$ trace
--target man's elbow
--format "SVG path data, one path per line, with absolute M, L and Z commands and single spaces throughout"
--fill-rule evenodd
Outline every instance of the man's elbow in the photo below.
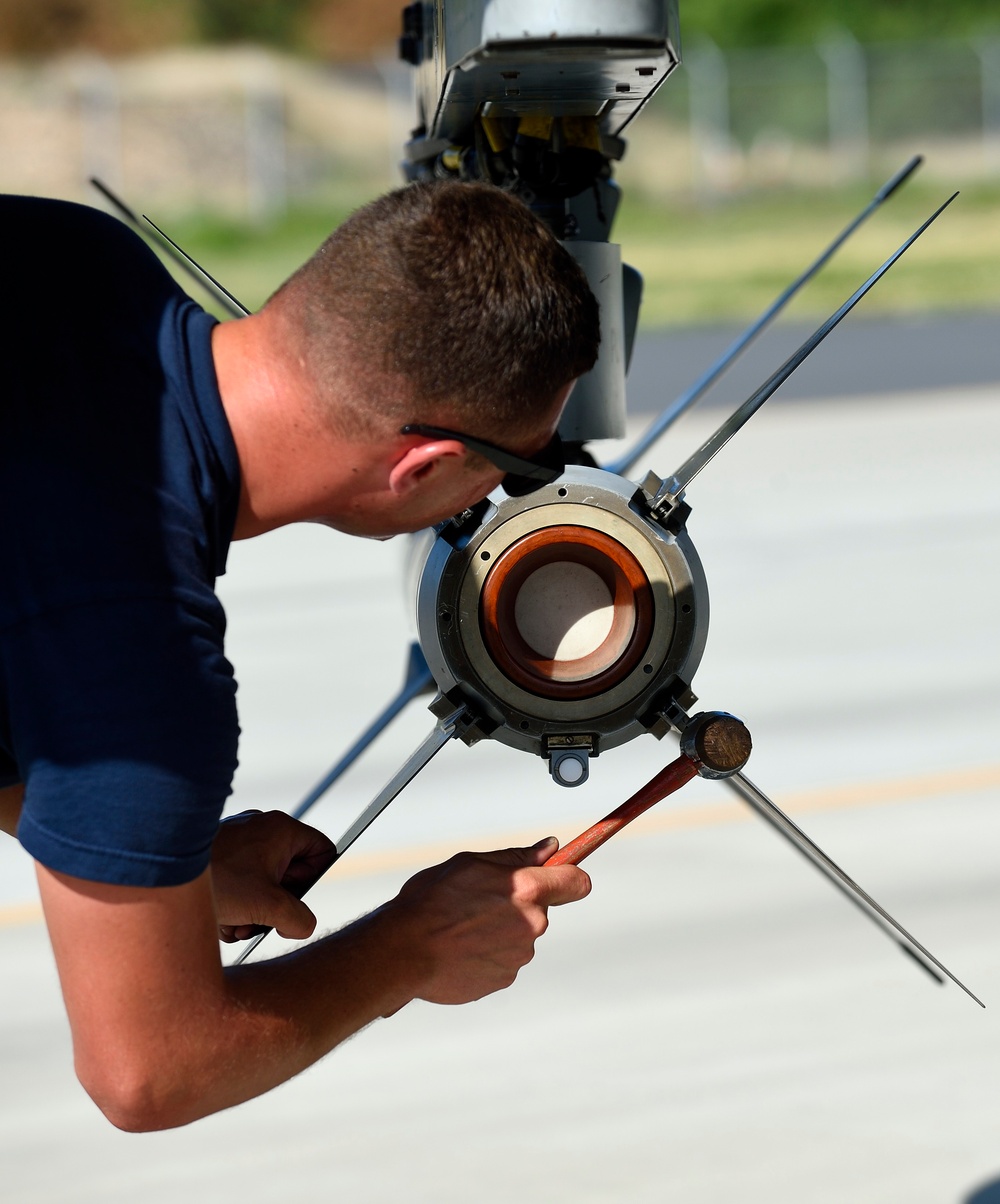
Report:
M 123 1132 L 144 1133 L 179 1127 L 204 1115 L 189 1087 L 177 1082 L 173 1074 L 157 1074 L 153 1068 L 141 1064 L 129 1067 L 88 1064 L 78 1057 L 76 1066 L 77 1076 L 84 1089 L 108 1121 Z

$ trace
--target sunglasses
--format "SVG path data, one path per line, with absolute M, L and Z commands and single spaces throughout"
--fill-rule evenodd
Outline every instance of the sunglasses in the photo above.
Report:
M 413 422 L 401 428 L 401 435 L 414 434 L 429 438 L 442 438 L 456 440 L 506 473 L 501 485 L 510 496 L 525 496 L 556 480 L 565 471 L 565 461 L 561 439 L 557 431 L 546 446 L 531 459 L 517 455 L 488 441 L 444 428 Z

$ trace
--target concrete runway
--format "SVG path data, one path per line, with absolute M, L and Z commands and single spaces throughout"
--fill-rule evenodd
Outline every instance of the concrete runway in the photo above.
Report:
M 986 385 L 1000 381 L 1000 313 L 988 311 L 950 314 L 869 316 L 860 309 L 846 318 L 779 390 L 770 405 L 793 401 Z M 742 325 L 682 327 L 640 332 L 629 374 L 629 407 L 637 412 L 662 409 L 668 397 L 678 394 L 701 376 L 743 332 Z M 707 395 L 706 402 L 733 407 L 763 382 L 821 323 L 782 319 L 751 344 Z
M 992 1007 L 984 1013 L 955 987 L 938 988 L 762 824 L 747 817 L 721 786 L 696 781 L 590 860 L 596 890 L 585 903 L 558 911 L 534 961 L 511 991 L 462 1009 L 410 1005 L 277 1092 L 183 1131 L 134 1137 L 112 1131 L 75 1085 L 58 989 L 41 924 L 13 906 L 28 898 L 27 875 L 6 841 L 1 866 L 8 906 L 0 915 L 0 1198 L 21 1204 L 174 1203 L 185 1195 L 222 1204 L 269 1204 L 276 1198 L 451 1204 L 678 1202 L 685 1204 L 972 1204 L 1000 1201 L 1000 1090 L 1000 644 L 995 597 L 1000 586 L 1000 386 L 766 407 L 690 488 L 691 528 L 713 592 L 712 632 L 696 685 L 703 704 L 742 713 L 756 738 L 750 773 L 833 857 Z M 230 654 L 238 669 L 244 738 L 234 807 L 292 805 L 395 689 L 401 676 L 407 617 L 398 575 L 401 550 L 302 526 L 235 548 L 222 590 L 231 622 Z M 599 758 L 583 790 L 553 787 L 540 761 L 497 747 L 448 747 L 313 895 L 322 926 L 330 928 L 388 896 L 411 871 L 456 849 L 530 840 L 552 831 L 567 839 L 617 804 L 675 753 L 647 738 Z M 334 837 L 431 726 L 418 703 L 313 815 Z M 675 467 L 720 418 L 714 409 L 687 418 L 650 460 L 661 472 Z

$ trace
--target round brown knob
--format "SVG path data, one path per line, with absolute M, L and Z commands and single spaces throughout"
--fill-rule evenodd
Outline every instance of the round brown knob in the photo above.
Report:
M 693 716 L 682 733 L 681 746 L 682 752 L 697 763 L 700 776 L 711 778 L 721 778 L 730 776 L 743 768 L 749 758 L 752 748 L 752 739 L 749 731 L 742 721 L 733 715 L 723 712 L 708 712 Z

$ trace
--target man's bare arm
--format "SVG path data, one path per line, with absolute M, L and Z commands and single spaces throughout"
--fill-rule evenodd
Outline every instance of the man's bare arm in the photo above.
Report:
M 134 1131 L 178 1126 L 246 1100 L 295 1075 L 360 1028 L 418 998 L 444 1003 L 466 1002 L 507 986 L 533 954 L 534 942 L 546 927 L 546 906 L 573 901 L 589 892 L 589 878 L 575 866 L 540 868 L 553 846 L 480 855 L 464 854 L 413 878 L 393 901 L 339 932 L 282 958 L 224 971 L 220 964 L 210 871 L 184 886 L 149 889 L 96 884 L 38 868 L 40 888 L 72 1030 L 77 1074 L 113 1124 Z
M 11 786 L 0 788 L 0 830 L 10 835 L 15 836 L 21 812 L 24 794 L 24 787 L 20 783 Z

